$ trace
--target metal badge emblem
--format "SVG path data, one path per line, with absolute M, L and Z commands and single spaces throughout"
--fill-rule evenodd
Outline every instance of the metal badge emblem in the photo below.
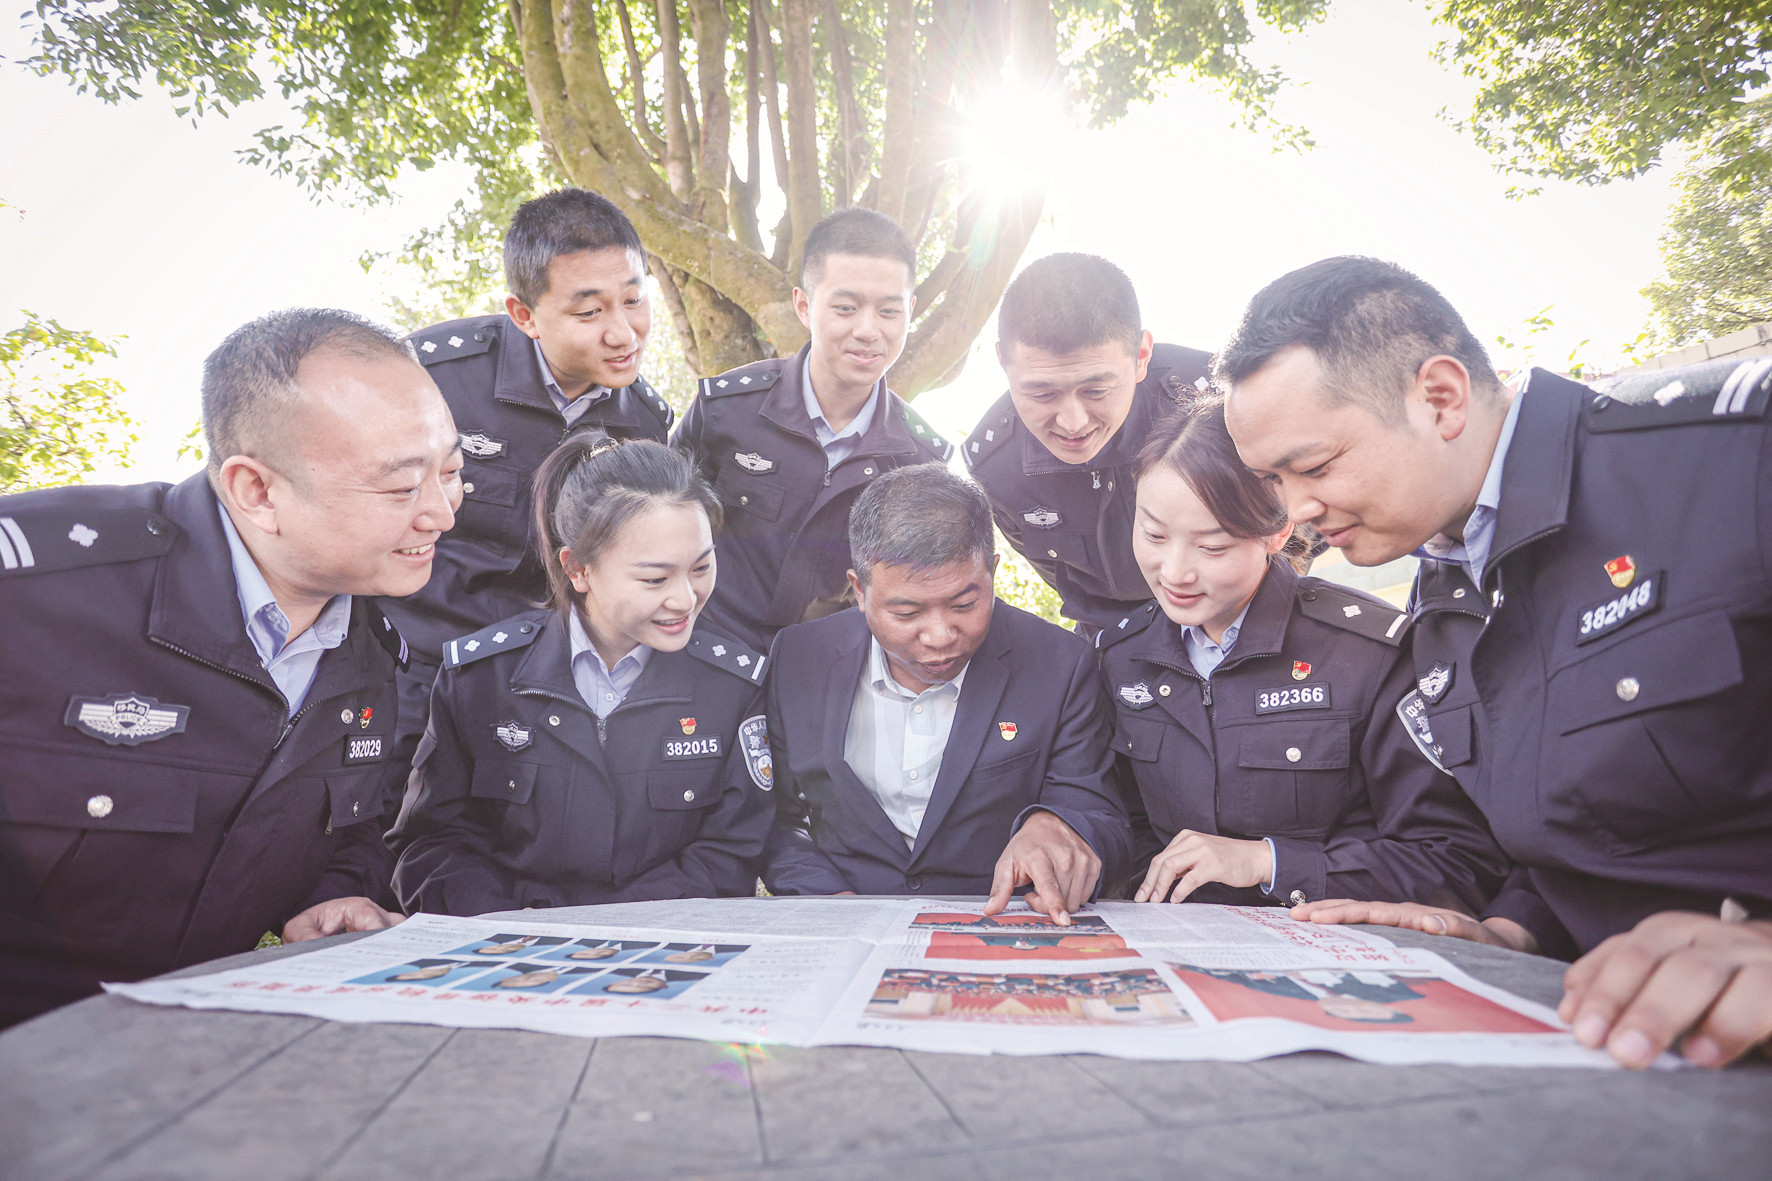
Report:
M 1436 663 L 1429 671 L 1418 679 L 1418 687 L 1422 696 L 1428 704 L 1436 704 L 1443 698 L 1450 687 L 1454 678 L 1455 664 Z
M 1154 698 L 1147 683 L 1141 681 L 1135 684 L 1122 686 L 1118 688 L 1118 695 L 1126 704 L 1135 709 L 1141 709 L 1149 706 L 1154 702 Z
M 533 740 L 533 730 L 514 720 L 495 723 L 493 729 L 495 737 L 505 748 L 513 753 L 523 750 L 530 746 Z
M 693 717 L 679 718 L 679 724 L 681 731 L 684 735 L 692 735 L 696 732 L 697 726 L 697 720 Z
M 1620 589 L 1628 588 L 1636 577 L 1637 568 L 1631 556 L 1627 554 L 1613 559 L 1605 563 L 1605 570 L 1614 586 Z
M 1041 506 L 1036 506 L 1022 514 L 1023 518 L 1028 524 L 1041 529 L 1050 529 L 1062 523 L 1061 515 L 1057 511 Z
M 766 792 L 773 788 L 773 772 L 772 755 L 768 739 L 767 721 L 765 715 L 759 714 L 745 720 L 739 727 L 738 735 L 750 776 L 759 789 Z
M 111 745 L 135 746 L 185 731 L 190 708 L 178 705 L 163 705 L 157 699 L 127 692 L 102 698 L 73 697 L 70 701 L 64 716 L 64 723 L 80 732 Z
M 764 458 L 760 454 L 753 452 L 749 453 L 737 452 L 734 457 L 736 462 L 746 470 L 754 474 L 763 474 L 774 470 L 776 466 L 775 462 Z
M 506 441 L 493 438 L 481 432 L 466 432 L 460 434 L 460 445 L 464 453 L 475 458 L 490 458 L 502 455 L 506 452 Z
M 1312 666 L 1308 662 L 1302 661 L 1294 661 L 1291 674 L 1294 680 L 1302 680 L 1308 677 L 1312 670 Z
M 1018 728 L 1016 723 L 1004 721 L 1000 721 L 997 725 L 1001 736 L 1004 741 L 1011 741 L 1017 736 Z

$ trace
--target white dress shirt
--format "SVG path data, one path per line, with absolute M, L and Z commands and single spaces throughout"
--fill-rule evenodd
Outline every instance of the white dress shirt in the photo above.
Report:
M 953 679 L 916 693 L 900 685 L 891 674 L 888 661 L 878 641 L 870 639 L 870 652 L 853 702 L 844 752 L 845 761 L 878 802 L 895 827 L 903 834 L 907 848 L 913 847 L 935 783 L 952 726 L 965 673 L 964 667 Z
M 265 669 L 285 697 L 291 717 L 300 710 L 311 687 L 322 654 L 344 642 L 350 622 L 351 595 L 337 595 L 330 599 L 310 627 L 291 639 L 290 624 L 225 509 L 218 500 L 217 506 L 229 547 L 238 596 L 248 638 Z
M 621 704 L 639 678 L 653 650 L 644 645 L 637 645 L 617 661 L 612 670 L 606 665 L 595 647 L 576 609 L 571 612 L 569 626 L 572 670 L 575 686 L 587 705 L 598 718 L 605 718 Z
M 877 383 L 856 417 L 840 431 L 833 431 L 826 419 L 813 387 L 809 354 L 802 367 L 802 384 L 804 407 L 814 429 L 815 435 L 827 458 L 827 469 L 832 469 L 854 453 L 875 415 L 883 383 Z

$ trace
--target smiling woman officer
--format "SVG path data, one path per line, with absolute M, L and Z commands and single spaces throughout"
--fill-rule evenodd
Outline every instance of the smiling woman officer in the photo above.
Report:
M 1103 671 L 1117 710 L 1115 747 L 1122 758 L 1137 844 L 1135 899 L 1256 904 L 1347 896 L 1402 901 L 1458 898 L 1484 903 L 1499 885 L 1506 865 L 1479 815 L 1454 781 L 1420 758 L 1393 708 L 1412 686 L 1404 615 L 1377 599 L 1297 573 L 1285 556 L 1294 535 L 1273 487 L 1245 469 L 1225 428 L 1222 405 L 1214 400 L 1160 422 L 1138 459 L 1132 550 L 1156 599 L 1103 632 Z
M 533 610 L 448 643 L 400 818 L 388 838 L 399 854 L 394 886 L 409 907 L 448 914 L 684 897 L 750 894 L 771 815 L 765 795 L 772 783 L 761 697 L 762 657 L 734 641 L 694 629 L 715 581 L 713 534 L 720 506 L 683 455 L 655 442 L 601 443 L 574 437 L 547 458 L 536 473 L 537 535 L 546 539 L 552 608 Z

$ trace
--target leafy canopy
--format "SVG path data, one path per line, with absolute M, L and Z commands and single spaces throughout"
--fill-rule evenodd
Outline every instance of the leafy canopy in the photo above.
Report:
M 99 358 L 117 355 L 111 342 L 25 310 L 25 323 L 0 336 L 0 494 L 76 482 L 96 470 L 101 462 L 127 464 L 135 424 L 119 403 L 123 388 L 115 380 L 81 375 Z

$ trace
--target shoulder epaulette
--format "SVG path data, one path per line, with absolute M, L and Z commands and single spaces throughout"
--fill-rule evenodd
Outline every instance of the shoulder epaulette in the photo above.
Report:
M 668 432 L 674 423 L 675 413 L 671 406 L 641 377 L 637 377 L 635 381 L 628 387 L 645 407 L 655 414 Z
M 962 457 L 969 468 L 974 467 L 1006 442 L 1014 432 L 1016 416 L 1006 394 L 983 417 L 966 439 L 962 448 Z
M 1149 377 L 1154 378 L 1159 388 L 1180 404 L 1186 405 L 1211 388 L 1210 371 L 1212 354 L 1203 350 L 1170 344 L 1159 343 L 1154 346 L 1147 370 Z
M 489 350 L 497 336 L 496 323 L 475 323 L 458 321 L 415 332 L 409 337 L 421 362 L 427 366 L 452 360 L 483 354 Z
M 1320 623 L 1350 631 L 1391 646 L 1399 645 L 1408 629 L 1409 615 L 1376 597 L 1316 578 L 1301 578 L 1298 587 L 1298 605 L 1302 614 Z
M 1595 383 L 1584 412 L 1587 428 L 1593 434 L 1696 423 L 1764 419 L 1772 399 L 1772 356 L 1735 360 L 1726 359 L 1653 372 L 1622 375 Z
M 534 642 L 541 632 L 541 625 L 531 617 L 515 617 L 446 643 L 443 648 L 443 667 L 455 668 L 508 651 L 523 648 Z
M 761 683 L 766 658 L 742 644 L 697 628 L 692 635 L 688 648 L 691 654 L 702 661 L 754 683 Z
M 96 505 L 92 496 L 69 496 L 57 491 L 0 498 L 0 578 L 64 571 L 163 556 L 169 551 L 180 530 L 169 518 L 143 506 L 123 504 Z
M 402 671 L 409 667 L 409 646 L 395 625 L 382 611 L 379 602 L 372 598 L 366 600 L 370 624 L 378 641 L 389 653 Z
M 905 405 L 903 411 L 904 422 L 911 432 L 915 440 L 925 449 L 945 463 L 953 454 L 953 444 L 918 414 L 909 405 Z
M 1117 621 L 1102 628 L 1095 638 L 1095 648 L 1104 650 L 1144 630 L 1154 622 L 1158 614 L 1158 605 L 1154 600 L 1141 607 L 1135 609 Z
M 703 398 L 715 398 L 745 392 L 750 392 L 770 389 L 779 381 L 784 363 L 780 358 L 774 358 L 745 365 L 700 381 L 698 390 Z

